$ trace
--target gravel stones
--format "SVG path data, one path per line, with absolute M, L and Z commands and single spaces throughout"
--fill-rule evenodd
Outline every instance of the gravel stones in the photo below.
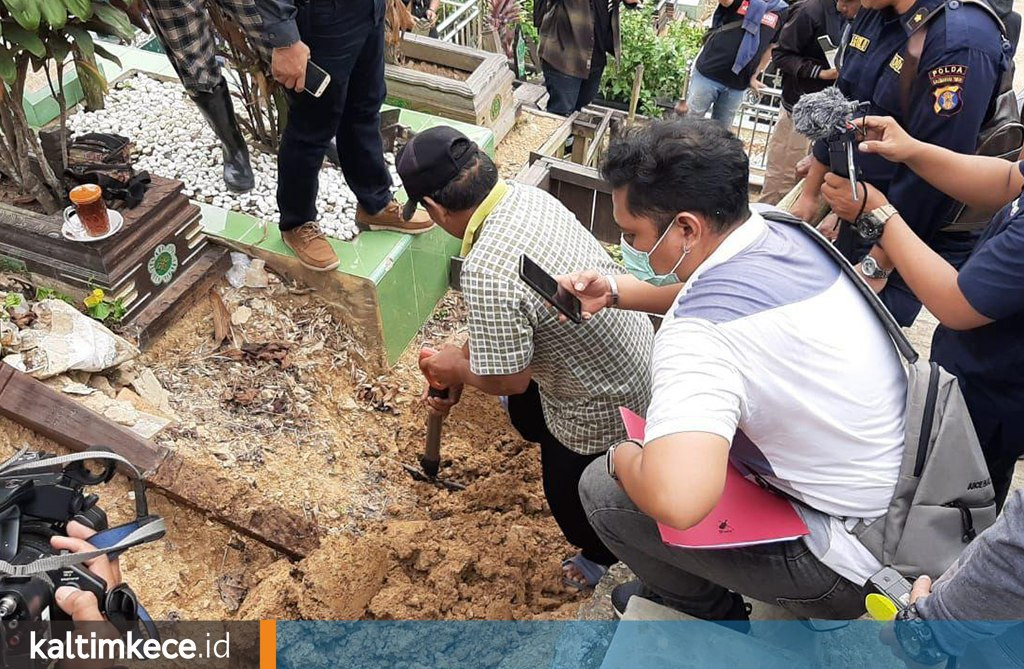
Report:
M 251 160 L 257 186 L 252 191 L 239 194 L 227 191 L 222 178 L 223 163 L 220 143 L 180 84 L 176 82 L 162 82 L 141 74 L 120 82 L 107 96 L 105 109 L 92 112 L 78 111 L 69 118 L 69 127 L 74 133 L 105 132 L 120 134 L 130 138 L 135 147 L 134 167 L 185 182 L 184 194 L 189 198 L 225 209 L 243 212 L 276 224 L 279 218 L 276 201 L 277 175 L 276 156 L 259 151 L 250 144 Z M 340 170 L 326 162 L 321 171 L 317 207 L 320 225 L 329 236 L 344 240 L 352 239 L 358 232 L 354 219 L 357 203 Z M 396 188 L 400 181 L 394 168 L 394 155 L 385 154 Z

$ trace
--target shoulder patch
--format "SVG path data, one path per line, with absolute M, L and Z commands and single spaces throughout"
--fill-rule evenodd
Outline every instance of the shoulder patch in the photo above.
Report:
M 851 35 L 849 46 L 862 52 L 867 52 L 871 40 L 868 38 L 858 34 Z
M 938 116 L 952 116 L 958 113 L 963 105 L 963 84 L 967 75 L 968 67 L 964 65 L 946 65 L 929 70 L 928 75 L 934 97 L 933 111 Z

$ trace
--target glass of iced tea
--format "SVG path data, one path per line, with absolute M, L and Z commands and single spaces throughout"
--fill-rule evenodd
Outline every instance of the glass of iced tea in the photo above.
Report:
M 102 190 L 100 186 L 93 184 L 85 184 L 73 188 L 68 195 L 81 223 L 87 234 L 92 237 L 102 236 L 109 232 L 109 218 L 108 211 L 102 196 Z

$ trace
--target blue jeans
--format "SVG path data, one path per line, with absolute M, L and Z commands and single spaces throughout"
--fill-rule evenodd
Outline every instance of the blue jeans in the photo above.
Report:
M 316 1 L 300 4 L 296 21 L 302 38 L 310 48 L 311 60 L 330 74 L 331 81 L 320 98 L 304 93 L 290 95 L 289 116 L 278 154 L 278 200 L 281 230 L 292 229 L 315 219 L 319 172 L 332 138 L 336 138 L 341 168 L 347 184 L 365 210 L 373 215 L 390 203 L 392 182 L 384 157 L 380 132 L 380 108 L 386 94 L 384 75 L 384 3 L 380 0 L 347 0 L 343 2 Z
M 694 67 L 689 86 L 687 98 L 688 113 L 703 117 L 711 110 L 712 118 L 723 123 L 728 126 L 732 126 L 736 112 L 743 99 L 746 90 L 733 89 L 704 76 Z
M 603 65 L 591 69 L 589 77 L 584 79 L 565 74 L 551 67 L 546 61 L 542 61 L 542 68 L 544 76 L 545 85 L 549 95 L 546 111 L 563 116 L 567 116 L 591 103 L 596 96 L 604 69 Z

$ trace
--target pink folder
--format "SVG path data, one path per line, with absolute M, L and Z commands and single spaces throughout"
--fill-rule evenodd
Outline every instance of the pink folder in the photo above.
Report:
M 808 534 L 809 530 L 788 500 L 764 489 L 746 478 L 730 463 L 722 496 L 718 504 L 703 521 L 687 530 L 678 530 L 658 523 L 662 539 L 667 544 L 678 547 L 696 549 L 722 549 L 792 540 Z M 629 437 L 640 441 L 644 439 L 645 420 L 627 408 L 621 407 L 620 412 Z

